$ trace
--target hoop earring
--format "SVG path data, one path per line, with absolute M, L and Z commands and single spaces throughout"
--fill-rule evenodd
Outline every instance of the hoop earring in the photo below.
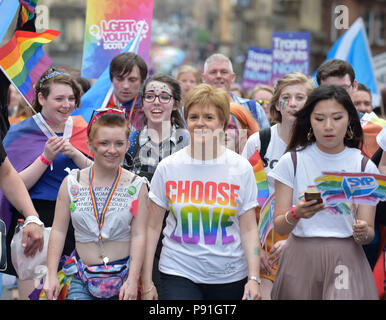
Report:
M 349 140 L 352 140 L 354 136 L 353 130 L 352 130 L 351 126 L 349 126 L 346 133 L 345 137 Z
M 312 127 L 311 127 L 307 135 L 307 140 L 310 141 L 311 141 L 314 135 L 313 134 Z

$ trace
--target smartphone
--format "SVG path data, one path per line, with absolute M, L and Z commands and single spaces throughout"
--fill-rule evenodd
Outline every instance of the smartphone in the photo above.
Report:
M 305 192 L 304 195 L 306 201 L 315 200 L 317 200 L 317 203 L 322 203 L 323 201 L 321 197 L 321 193 L 319 192 Z

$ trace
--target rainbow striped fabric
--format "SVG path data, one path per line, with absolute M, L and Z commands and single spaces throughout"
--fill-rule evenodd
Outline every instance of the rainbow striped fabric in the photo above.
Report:
M 257 198 L 260 208 L 265 203 L 269 196 L 268 182 L 267 181 L 266 175 L 264 169 L 263 162 L 258 151 L 256 150 L 254 154 L 249 158 L 249 161 L 253 167 L 253 169 L 257 186 L 258 192 Z
M 320 191 L 324 203 L 328 205 L 336 205 L 345 202 L 349 202 L 359 204 L 366 204 L 375 206 L 380 201 L 386 201 L 386 175 L 366 173 L 333 172 L 322 172 L 323 176 L 319 177 L 315 179 L 316 187 Z
M 20 17 L 21 15 L 21 25 L 24 25 L 25 23 L 33 18 L 35 13 L 35 10 L 38 0 L 20 0 L 21 8 Z
M 60 33 L 59 31 L 52 30 L 48 30 L 42 33 L 38 33 L 26 31 L 16 31 L 12 39 L 1 48 L 0 49 L 0 67 L 8 78 L 15 85 L 30 104 L 32 103 L 35 93 L 33 85 L 48 68 L 52 61 L 44 52 L 42 46 L 54 40 Z
M 275 193 L 273 193 L 266 201 L 262 207 L 260 211 L 260 215 L 258 227 L 261 244 L 263 246 L 270 231 L 273 229 L 274 225 L 273 221 L 274 219 L 274 211 L 275 197 Z

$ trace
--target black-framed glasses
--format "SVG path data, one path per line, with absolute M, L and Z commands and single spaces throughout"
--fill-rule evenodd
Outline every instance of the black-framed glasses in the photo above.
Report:
M 169 103 L 172 97 L 173 96 L 166 93 L 162 93 L 159 95 L 157 95 L 153 93 L 149 92 L 150 93 L 145 93 L 143 97 L 144 101 L 149 102 L 149 103 L 154 102 L 157 97 L 158 97 L 159 102 L 164 104 Z

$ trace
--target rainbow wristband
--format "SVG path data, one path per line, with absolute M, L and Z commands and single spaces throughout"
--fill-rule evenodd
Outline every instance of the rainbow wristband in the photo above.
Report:
M 43 154 L 42 155 L 41 153 L 40 158 L 41 161 L 44 165 L 49 166 L 52 162 L 45 158 Z
M 290 214 L 291 212 L 291 216 L 296 220 L 299 220 L 300 218 L 296 215 L 295 210 L 295 206 L 292 206 L 291 209 Z

